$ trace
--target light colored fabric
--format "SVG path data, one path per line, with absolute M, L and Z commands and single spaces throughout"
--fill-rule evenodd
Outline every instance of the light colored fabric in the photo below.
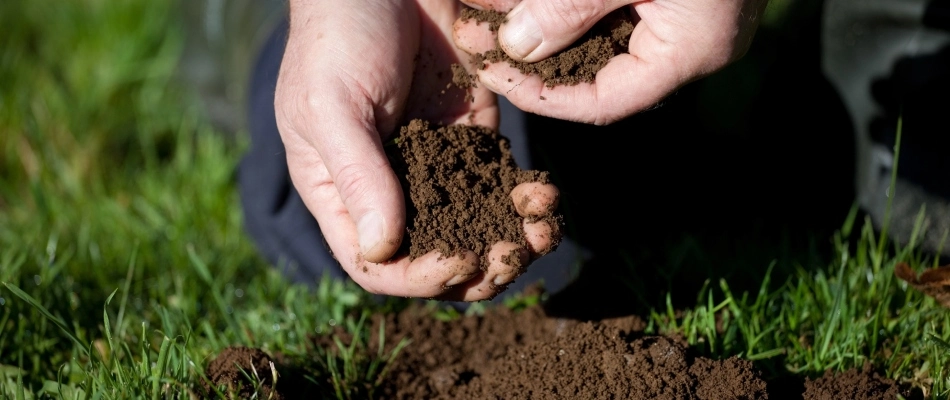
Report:
M 896 121 L 882 105 L 881 93 L 875 93 L 875 86 L 884 81 L 898 85 L 920 85 L 920 82 L 907 82 L 907 76 L 897 76 L 895 70 L 899 62 L 910 60 L 941 63 L 947 62 L 933 55 L 946 51 L 950 43 L 950 33 L 945 25 L 948 5 L 944 0 L 826 0 L 823 17 L 822 48 L 822 69 L 841 96 L 851 116 L 856 134 L 856 192 L 860 206 L 868 213 L 878 228 L 883 226 L 894 159 L 893 147 L 876 137 L 872 122 L 881 120 L 892 130 L 886 134 L 892 137 L 896 131 Z M 891 236 L 905 243 L 909 241 L 917 213 L 925 203 L 927 216 L 918 242 L 931 252 L 938 251 L 945 230 L 950 229 L 950 199 L 934 193 L 946 193 L 946 188 L 916 182 L 903 176 L 901 164 L 918 163 L 926 164 L 923 160 L 929 157 L 939 157 L 949 149 L 930 149 L 904 146 L 898 165 L 899 180 L 894 195 L 891 223 Z M 915 134 L 929 135 L 948 134 L 950 124 L 928 127 L 936 131 Z M 943 68 L 943 80 L 950 72 L 950 65 L 935 65 L 928 68 Z M 925 72 L 912 79 L 930 79 Z M 950 186 L 950 174 L 940 181 Z M 932 170 L 931 174 L 948 174 L 943 170 Z

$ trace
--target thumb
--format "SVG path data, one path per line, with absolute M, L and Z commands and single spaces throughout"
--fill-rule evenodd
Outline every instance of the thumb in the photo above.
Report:
M 513 59 L 526 62 L 534 62 L 542 60 L 565 48 L 582 36 L 603 17 L 623 5 L 630 4 L 633 0 L 524 0 L 507 14 L 506 21 L 499 29 L 499 45 Z
M 400 184 L 385 155 L 379 136 L 371 125 L 356 124 L 348 125 L 340 122 L 339 128 L 326 133 L 316 144 L 338 193 L 357 232 L 360 251 L 364 259 L 371 262 L 382 262 L 390 259 L 400 246 L 405 227 L 405 205 Z

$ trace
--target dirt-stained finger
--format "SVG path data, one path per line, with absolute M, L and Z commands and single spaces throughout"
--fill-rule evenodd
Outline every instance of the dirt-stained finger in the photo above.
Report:
M 518 185 L 512 190 L 510 195 L 514 203 L 517 213 L 523 217 L 539 217 L 553 214 L 558 205 L 559 199 L 559 189 L 551 183 L 527 182 Z
M 525 232 L 525 237 L 528 244 L 528 250 L 532 259 L 535 259 L 548 253 L 554 250 L 559 243 L 561 238 L 560 233 L 556 226 L 552 226 L 547 220 L 537 220 L 533 221 L 526 218 L 523 223 L 523 227 Z
M 363 260 L 358 260 L 354 268 L 348 269 L 349 276 L 358 284 L 369 292 L 399 296 L 431 298 L 444 294 L 450 288 L 473 279 L 481 273 L 479 256 L 470 251 L 444 258 L 440 253 L 433 251 L 409 262 L 407 256 L 389 262 L 381 263 L 373 263 Z
M 456 46 L 463 51 L 469 54 L 484 53 L 495 48 L 496 33 L 491 31 L 487 23 L 479 23 L 473 19 L 463 21 L 461 19 L 454 21 L 453 28 L 453 40 Z
M 486 274 L 486 278 L 490 284 L 499 287 L 509 284 L 513 281 L 525 271 L 530 261 L 528 250 L 522 246 L 511 242 L 497 242 L 490 250 L 488 254 L 488 261 L 489 265 Z
M 522 246 L 511 242 L 497 242 L 491 248 L 487 256 L 488 260 L 488 266 L 484 271 L 471 279 L 448 288 L 436 298 L 440 300 L 451 301 L 464 301 L 468 302 L 490 300 L 505 290 L 507 286 L 525 271 L 530 261 L 529 251 Z

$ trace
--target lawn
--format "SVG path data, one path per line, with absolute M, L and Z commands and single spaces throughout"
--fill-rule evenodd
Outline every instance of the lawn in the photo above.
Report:
M 244 231 L 234 175 L 247 139 L 216 131 L 198 106 L 196 96 L 176 80 L 175 72 L 184 42 L 177 2 L 56 1 L 0 1 L 0 156 L 0 396 L 14 398 L 199 398 L 209 360 L 228 346 L 243 345 L 282 355 L 325 395 L 342 398 L 366 397 L 383 380 L 387 363 L 414 344 L 374 348 L 372 315 L 393 314 L 410 304 L 404 300 L 377 301 L 352 284 L 323 279 L 312 286 L 290 284 L 258 255 Z M 832 236 L 818 240 L 827 249 L 805 257 L 821 261 L 817 267 L 778 253 L 773 266 L 759 265 L 757 290 L 740 289 L 727 278 L 707 280 L 689 307 L 629 296 L 646 307 L 644 333 L 682 337 L 700 354 L 717 359 L 735 356 L 754 361 L 766 376 L 818 376 L 826 370 L 843 371 L 870 363 L 874 369 L 933 398 L 950 398 L 950 313 L 894 276 L 895 264 L 906 261 L 916 272 L 936 266 L 937 262 L 909 245 L 892 244 L 853 208 Z M 454 321 L 465 316 L 430 303 L 432 318 Z M 506 304 L 519 309 L 538 300 L 528 294 Z M 467 313 L 480 314 L 488 307 L 479 304 Z

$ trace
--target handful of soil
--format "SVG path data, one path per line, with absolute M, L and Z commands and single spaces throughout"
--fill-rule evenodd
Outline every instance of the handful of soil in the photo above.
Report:
M 406 197 L 407 231 L 398 254 L 408 254 L 413 259 L 435 250 L 448 257 L 469 249 L 480 256 L 483 269 L 487 266 L 487 254 L 493 244 L 500 241 L 507 241 L 526 246 L 521 216 L 516 212 L 510 193 L 516 185 L 527 182 L 549 182 L 547 172 L 518 169 L 511 152 L 508 140 L 494 130 L 482 126 L 454 125 L 432 128 L 428 122 L 416 119 L 400 129 L 393 143 L 386 146 L 386 152 L 392 167 L 399 178 Z M 546 217 L 552 229 L 559 229 L 561 216 Z
M 533 63 L 527 63 L 514 60 L 505 53 L 496 41 L 495 48 L 484 53 L 473 56 L 472 62 L 476 68 L 484 68 L 484 61 L 495 62 L 505 61 L 526 75 L 538 75 L 548 88 L 560 85 L 573 85 L 584 82 L 589 83 L 593 82 L 598 71 L 605 66 L 610 59 L 617 55 L 628 52 L 629 40 L 634 28 L 634 21 L 627 7 L 622 7 L 608 15 L 600 21 L 587 33 L 566 49 L 546 59 Z M 506 14 L 488 10 L 464 9 L 461 15 L 461 21 L 473 20 L 489 23 L 489 29 L 495 33 L 505 20 Z M 464 81 L 457 79 L 460 87 L 464 87 L 459 83 Z

